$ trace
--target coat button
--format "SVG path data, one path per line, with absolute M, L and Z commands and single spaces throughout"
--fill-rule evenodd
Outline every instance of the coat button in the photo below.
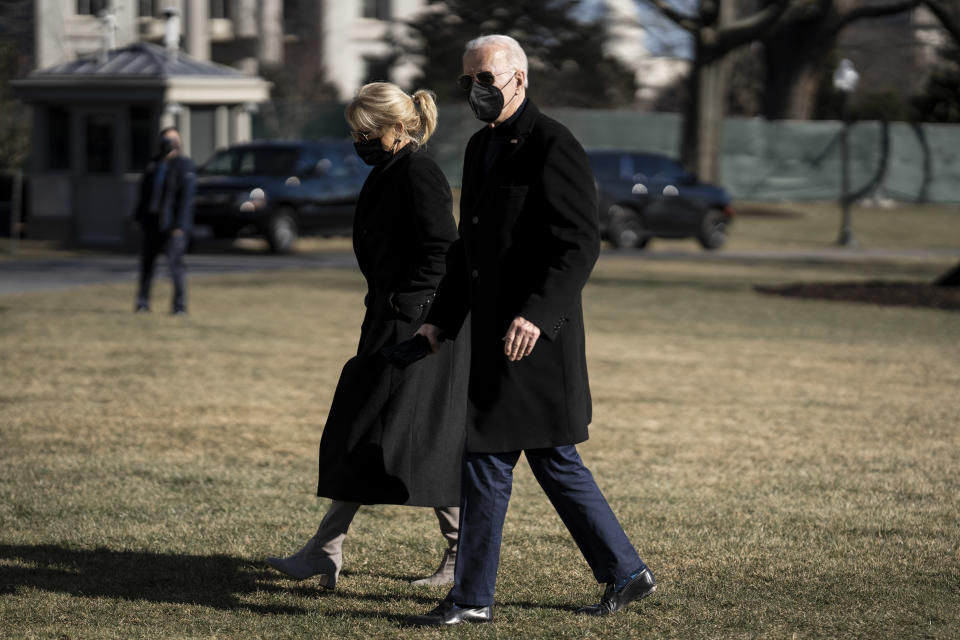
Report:
M 479 274 L 479 271 L 475 269 L 474 269 L 471 274 L 473 278 L 478 278 Z
M 476 225 L 479 221 L 479 217 L 475 216 L 472 219 L 472 223 Z

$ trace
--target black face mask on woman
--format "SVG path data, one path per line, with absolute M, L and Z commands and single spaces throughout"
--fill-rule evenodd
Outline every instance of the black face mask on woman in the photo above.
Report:
M 363 162 L 369 165 L 374 166 L 382 164 L 390 160 L 393 156 L 392 152 L 383 149 L 380 138 L 377 138 L 354 143 L 354 147 L 356 152 Z
M 468 101 L 471 108 L 478 119 L 484 122 L 491 123 L 495 121 L 502 111 L 504 104 L 503 94 L 496 86 L 490 85 L 484 85 L 474 81 L 469 91 Z

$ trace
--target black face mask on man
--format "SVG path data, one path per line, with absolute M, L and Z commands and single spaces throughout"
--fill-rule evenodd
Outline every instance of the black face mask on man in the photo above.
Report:
M 363 162 L 372 166 L 376 166 L 384 163 L 390 160 L 393 156 L 392 152 L 383 149 L 380 138 L 377 138 L 354 143 L 354 147 L 356 152 Z
M 502 92 L 495 86 L 491 85 L 483 85 L 475 81 L 471 86 L 468 98 L 469 104 L 474 113 L 476 118 L 484 122 L 491 123 L 495 121 L 502 111 L 504 106 L 504 101 Z
M 167 137 L 163 137 L 160 142 L 160 152 L 162 156 L 166 156 L 170 154 L 173 150 L 179 150 L 180 146 L 179 142 L 172 138 Z

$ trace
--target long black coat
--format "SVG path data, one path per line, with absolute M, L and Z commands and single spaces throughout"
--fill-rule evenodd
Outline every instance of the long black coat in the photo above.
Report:
M 494 131 L 488 126 L 472 136 L 466 148 L 460 210 L 460 240 L 450 248 L 448 270 L 427 321 L 440 327 L 447 334 L 456 335 L 467 312 L 471 313 L 471 357 L 466 450 L 473 452 L 498 452 L 572 444 L 587 440 L 592 407 L 586 365 L 581 293 L 599 253 L 600 244 L 595 187 L 587 155 L 571 133 L 561 124 L 541 114 L 530 101 L 513 123 L 503 125 L 509 137 L 487 174 L 484 165 L 485 148 Z M 537 325 L 542 333 L 531 354 L 516 363 L 506 360 L 502 339 L 515 316 L 521 316 Z
M 468 345 L 446 344 L 435 354 L 400 370 L 392 365 L 380 354 L 381 348 L 412 337 L 426 315 L 445 269 L 447 248 L 457 237 L 449 185 L 434 161 L 407 146 L 386 165 L 378 166 L 370 173 L 362 189 L 355 212 L 353 242 L 358 263 L 368 285 L 367 306 L 356 356 L 344 365 L 320 443 L 318 496 L 360 502 L 439 506 L 459 505 L 460 469 L 464 441 Z

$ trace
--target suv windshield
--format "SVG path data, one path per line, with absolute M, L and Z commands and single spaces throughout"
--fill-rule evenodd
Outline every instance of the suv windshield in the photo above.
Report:
M 240 148 L 228 149 L 217 153 L 198 171 L 203 174 L 228 175 L 293 175 L 299 153 L 297 149 L 280 147 L 257 147 L 255 148 Z

